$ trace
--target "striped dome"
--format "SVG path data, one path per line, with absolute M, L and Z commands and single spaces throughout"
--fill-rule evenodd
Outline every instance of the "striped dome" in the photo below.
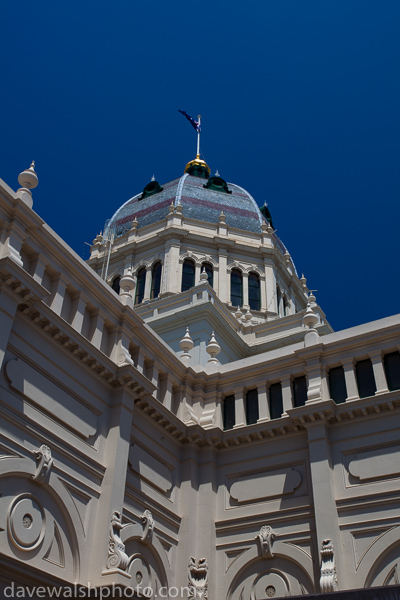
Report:
M 183 176 L 162 186 L 155 183 L 154 187 L 160 191 L 150 194 L 142 193 L 138 194 L 129 200 L 116 211 L 108 224 L 115 225 L 117 236 L 121 235 L 131 227 L 131 222 L 136 218 L 139 228 L 152 224 L 164 219 L 168 214 L 168 209 L 171 204 L 182 205 L 184 218 L 214 224 L 218 223 L 221 212 L 225 214 L 228 227 L 251 232 L 260 233 L 264 219 L 253 197 L 244 189 L 234 184 L 227 183 L 229 193 L 206 187 L 207 180 L 185 173 Z

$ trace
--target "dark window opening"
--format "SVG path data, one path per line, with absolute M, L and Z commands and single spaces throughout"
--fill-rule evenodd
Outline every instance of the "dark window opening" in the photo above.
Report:
M 209 286 L 213 287 L 213 268 L 211 264 L 209 263 L 203 263 L 201 267 L 201 272 L 204 269 L 207 274 Z
M 151 299 L 157 298 L 160 292 L 161 282 L 162 265 L 161 262 L 158 262 L 153 265 L 152 272 L 151 295 Z
M 120 292 L 120 284 L 121 276 L 116 276 L 118 277 L 115 277 L 112 283 L 112 288 L 118 295 Z
M 224 430 L 232 429 L 235 424 L 235 396 L 233 395 L 225 397 L 223 404 L 223 424 Z
M 374 396 L 376 391 L 376 387 L 372 364 L 370 359 L 366 359 L 358 362 L 355 364 L 357 384 L 360 398 Z
M 294 406 L 296 407 L 300 406 L 304 406 L 307 400 L 307 381 L 305 375 L 294 379 L 292 384 L 293 388 L 293 394 Z
M 330 397 L 334 400 L 336 404 L 343 403 L 347 398 L 347 391 L 345 379 L 344 370 L 342 366 L 341 366 L 330 369 L 328 376 L 329 382 Z
M 384 366 L 389 391 L 400 390 L 400 352 L 393 352 L 385 355 L 383 360 Z
M 243 304 L 243 293 L 242 274 L 239 270 L 233 269 L 231 273 L 231 302 L 232 306 L 237 306 L 241 307 Z
M 257 422 L 259 418 L 258 391 L 258 390 L 257 388 L 250 390 L 246 393 L 246 424 L 248 425 L 253 424 Z
M 142 302 L 144 297 L 145 285 L 146 275 L 146 271 L 145 267 L 143 267 L 138 271 L 137 276 L 137 284 L 136 293 L 135 304 L 138 304 Z
M 255 273 L 250 273 L 248 279 L 249 304 L 251 310 L 260 311 L 260 281 L 259 276 Z
M 182 281 L 181 290 L 182 292 L 187 290 L 194 286 L 195 282 L 195 266 L 194 262 L 190 259 L 185 259 L 182 270 Z
M 275 419 L 280 418 L 283 412 L 282 384 L 280 383 L 271 384 L 269 388 L 269 398 L 270 418 Z

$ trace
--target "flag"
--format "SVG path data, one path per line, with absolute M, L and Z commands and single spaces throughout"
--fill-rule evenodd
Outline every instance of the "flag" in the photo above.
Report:
M 197 132 L 199 133 L 201 129 L 199 120 L 197 121 L 191 117 L 184 111 L 178 109 L 179 112 L 185 116 Z

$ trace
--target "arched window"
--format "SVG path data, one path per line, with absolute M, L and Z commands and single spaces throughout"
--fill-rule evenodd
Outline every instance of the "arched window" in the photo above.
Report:
M 120 292 L 120 284 L 121 276 L 117 275 L 119 276 L 115 277 L 112 283 L 112 288 L 118 295 Z
M 243 304 L 243 292 L 242 273 L 237 269 L 233 269 L 231 272 L 231 302 L 232 306 L 237 306 L 241 307 Z
M 201 267 L 201 272 L 204 269 L 207 274 L 209 286 L 213 287 L 213 269 L 212 264 L 204 262 Z
M 151 294 L 151 299 L 157 298 L 160 292 L 161 283 L 162 263 L 160 262 L 156 262 L 153 266 L 152 271 Z
M 260 310 L 260 281 L 259 277 L 257 273 L 251 272 L 248 277 L 248 283 L 249 303 L 250 309 L 258 311 Z
M 181 292 L 185 291 L 189 289 L 195 285 L 195 264 L 193 260 L 189 259 L 185 259 L 183 263 L 182 275 L 182 279 Z
M 138 304 L 142 302 L 144 297 L 145 285 L 146 273 L 146 269 L 147 268 L 144 267 L 140 268 L 137 274 L 137 282 L 136 293 L 135 304 Z
M 277 286 L 276 293 L 277 312 L 278 316 L 282 316 L 281 313 L 281 305 L 282 297 L 279 286 Z

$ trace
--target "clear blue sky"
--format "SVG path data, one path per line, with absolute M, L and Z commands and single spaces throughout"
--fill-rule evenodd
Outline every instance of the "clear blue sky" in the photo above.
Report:
M 396 0 L 271 0 L 183 2 L 81 1 L 58 2 L 6 1 L 0 7 L 1 113 L 0 177 L 16 190 L 18 173 L 35 160 L 40 182 L 34 193 L 34 209 L 85 259 L 89 254 L 84 242 L 91 242 L 118 206 L 143 189 L 154 173 L 161 184 L 180 176 L 187 161 L 195 156 L 196 133 L 176 109 L 203 115 L 202 153 L 213 171 L 249 190 L 260 205 L 267 201 L 278 233 L 294 258 L 298 271 L 304 273 L 334 329 L 340 329 L 400 312 L 399 242 L 400 186 L 400 2 Z

